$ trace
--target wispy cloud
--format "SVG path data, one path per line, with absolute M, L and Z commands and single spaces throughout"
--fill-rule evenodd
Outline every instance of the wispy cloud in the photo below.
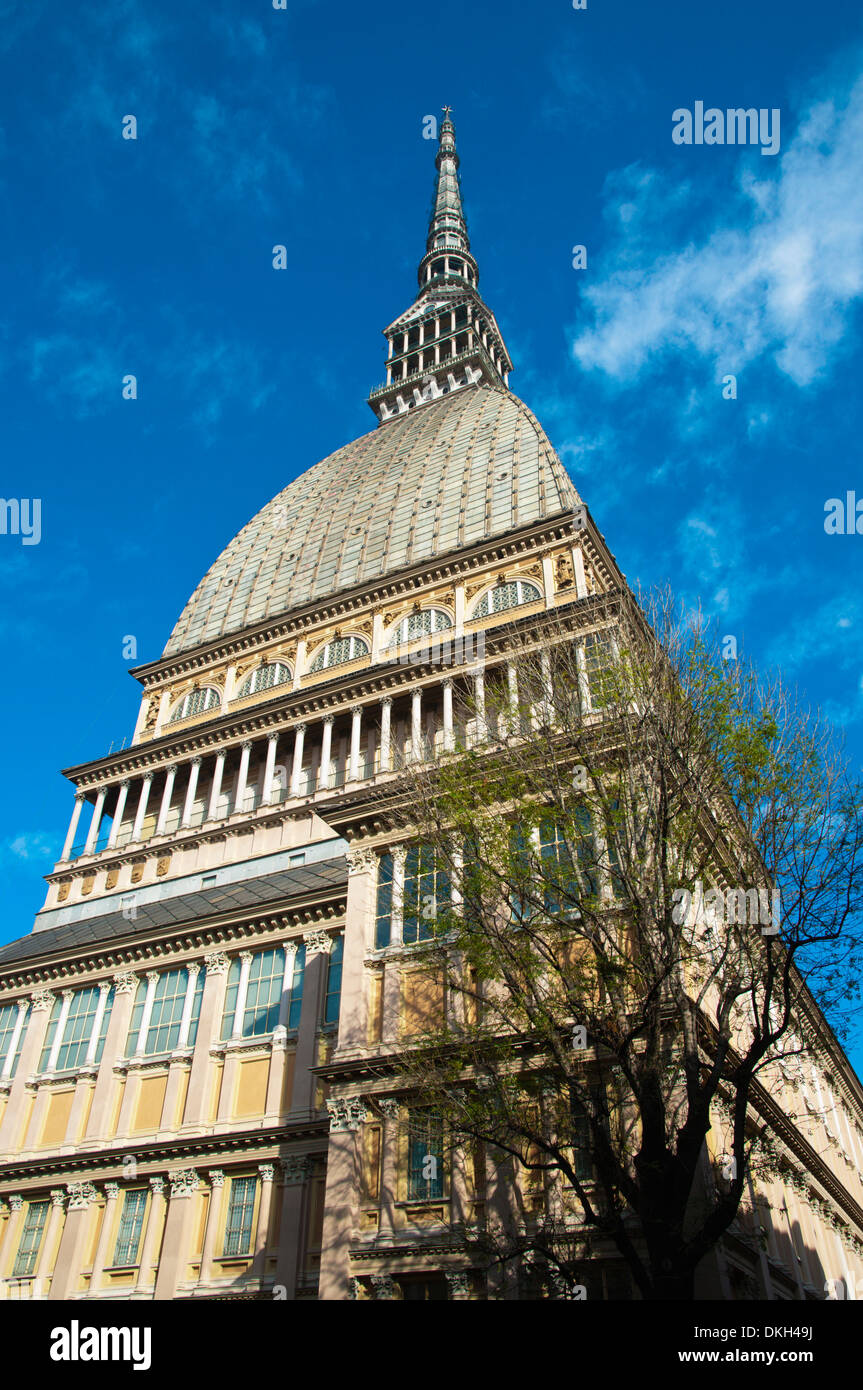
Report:
M 722 212 L 693 218 L 691 187 L 650 170 L 632 168 L 614 176 L 607 188 L 618 230 L 610 254 L 613 267 L 604 279 L 583 291 L 594 321 L 574 339 L 573 352 L 582 367 L 598 369 L 617 381 L 632 380 L 664 353 L 696 353 L 722 372 L 736 372 L 763 357 L 800 387 L 815 380 L 850 329 L 852 312 L 863 294 L 863 180 L 860 176 L 860 151 L 863 146 L 863 74 L 845 90 L 809 106 L 775 171 L 760 178 L 748 162 Z M 706 177 L 701 186 L 701 198 L 715 190 Z M 693 239 L 692 223 L 705 229 Z

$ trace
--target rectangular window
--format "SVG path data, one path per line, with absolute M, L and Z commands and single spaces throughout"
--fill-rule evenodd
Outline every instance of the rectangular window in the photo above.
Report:
M 328 959 L 327 978 L 323 1020 L 324 1024 L 334 1025 L 338 1023 L 340 1003 L 343 963 L 344 943 L 344 934 L 340 934 L 337 938 L 333 949 Z
M 410 1110 L 408 1121 L 408 1200 L 435 1200 L 443 1197 L 443 1122 L 441 1116 L 427 1110 Z
M 383 949 L 389 945 L 391 933 L 393 870 L 392 854 L 386 853 L 379 857 L 378 869 L 375 936 L 375 949 Z
M 147 1193 L 145 1189 L 125 1191 L 121 1218 L 113 1260 L 114 1266 L 131 1266 L 137 1263 L 140 1242 L 147 1199 Z
M 449 909 L 451 897 L 450 879 L 445 870 L 436 864 L 434 849 L 429 845 L 410 847 L 407 851 L 405 862 L 403 929 L 403 940 L 405 944 L 413 944 L 430 939 L 434 936 L 437 917 L 441 910 Z
M 31 1276 L 34 1272 L 50 1205 L 48 1200 L 29 1202 L 13 1270 L 13 1276 Z
M 231 1181 L 230 1194 L 225 1233 L 224 1256 L 237 1256 L 247 1254 L 250 1250 L 256 1190 L 256 1178 L 252 1177 L 236 1178 Z
M 72 1069 L 82 1065 L 85 1060 L 101 993 L 97 986 L 75 991 L 69 1004 L 56 1063 L 56 1070 Z M 53 1005 L 40 1062 L 40 1071 L 47 1068 L 59 1024 L 63 1003 L 62 995 L 57 995 Z M 94 1060 L 98 1062 L 101 1058 L 108 1027 L 113 997 L 113 987 L 108 996 L 103 1014 Z
M 12 1044 L 19 1015 L 18 1004 L 14 1002 L 0 1007 L 0 1072 L 2 1072 L 9 1058 L 9 1054 Z M 18 1061 L 29 1017 L 29 1004 L 24 1017 L 24 1022 L 20 1032 L 8 1076 L 14 1076 Z
M 185 966 L 160 973 L 156 982 L 148 1028 L 145 1036 L 143 1055 L 156 1055 L 169 1052 L 178 1046 L 183 1012 L 189 975 Z M 148 981 L 140 979 L 127 1040 L 127 1056 L 135 1053 L 146 1002 Z M 196 1038 L 205 974 L 203 969 L 198 971 L 195 981 L 187 1046 L 193 1046 Z
M 563 828 L 553 817 L 544 817 L 540 825 L 540 857 L 545 911 L 551 914 L 566 916 L 576 911 L 580 896 L 577 878 L 573 871 L 572 859 Z
M 584 647 L 586 671 L 591 708 L 595 710 L 601 709 L 611 703 L 613 695 L 613 677 L 612 673 L 614 657 L 611 636 L 607 633 L 594 633 L 587 636 Z
M 246 1004 L 243 1019 L 243 1036 L 257 1036 L 272 1032 L 279 1020 L 279 1011 L 285 967 L 285 951 L 280 947 L 254 954 L 250 963 Z

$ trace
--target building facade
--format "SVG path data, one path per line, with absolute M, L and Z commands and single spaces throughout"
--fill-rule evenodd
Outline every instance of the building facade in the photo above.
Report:
M 423 889 L 424 865 L 380 822 L 380 794 L 406 764 L 488 736 L 486 688 L 513 685 L 512 634 L 564 619 L 585 644 L 598 627 L 602 601 L 626 582 L 536 418 L 507 387 L 511 363 L 497 321 L 482 299 L 461 202 L 454 128 L 447 112 L 440 128 L 437 189 L 415 302 L 387 329 L 386 380 L 369 395 L 377 426 L 309 470 L 271 501 L 227 546 L 189 600 L 160 658 L 135 671 L 143 693 L 131 746 L 66 771 L 75 793 L 68 833 L 31 935 L 0 948 L 0 1285 L 6 1298 L 92 1299 L 287 1298 L 478 1299 L 501 1294 L 471 1262 L 466 1234 L 494 1204 L 512 1200 L 491 1170 L 455 1157 L 429 1183 L 416 1159 L 438 1143 L 386 1075 L 386 1058 L 420 1026 L 428 1001 L 416 963 L 416 918 L 405 908 Z M 780 1066 L 762 1097 L 786 1161 L 787 1182 L 764 1182 L 700 1283 L 705 1297 L 822 1298 L 831 1280 L 853 1297 L 863 1272 L 863 1091 L 816 1012 L 807 1023 L 820 1064 Z M 608 1266 L 589 1296 L 628 1297 L 627 1279 Z M 722 1156 L 712 1135 L 705 1162 L 721 1167 Z

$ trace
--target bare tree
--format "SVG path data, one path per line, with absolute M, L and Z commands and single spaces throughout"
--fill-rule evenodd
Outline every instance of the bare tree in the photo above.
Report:
M 383 798 L 387 816 L 414 844 L 403 905 L 431 979 L 445 979 L 447 1008 L 398 1058 L 402 1076 L 441 1117 L 455 1147 L 492 1153 L 513 1167 L 507 1196 L 475 1240 L 501 1270 L 516 1257 L 547 1273 L 551 1288 L 572 1288 L 597 1249 L 625 1262 L 643 1298 L 692 1298 L 696 1268 L 735 1219 L 755 1157 L 770 1162 L 769 1078 L 819 1038 L 835 1041 L 824 1014 L 839 1028 L 860 974 L 860 910 L 854 892 L 863 843 L 863 796 L 830 729 L 777 679 L 722 655 L 719 642 L 698 616 L 685 621 L 668 592 L 651 597 L 643 609 L 627 591 L 592 600 L 586 628 L 553 614 L 527 632 L 514 623 L 486 666 L 482 704 L 462 701 L 460 745 L 442 759 L 411 763 Z M 706 1162 L 705 1137 L 713 1124 L 726 1137 L 721 1174 Z M 526 1212 L 521 1191 L 540 1194 Z

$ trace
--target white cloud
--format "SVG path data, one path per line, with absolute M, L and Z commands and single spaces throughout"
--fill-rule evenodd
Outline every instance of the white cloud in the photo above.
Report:
M 772 358 L 779 370 L 798 385 L 806 385 L 819 374 L 848 329 L 850 313 L 863 292 L 863 180 L 860 175 L 860 151 L 863 146 L 863 75 L 845 93 L 811 105 L 774 171 L 758 177 L 746 165 L 730 211 L 715 212 L 703 237 L 656 257 L 657 234 L 668 239 L 659 213 L 677 205 L 684 185 L 647 171 L 625 171 L 611 181 L 620 245 L 615 244 L 616 269 L 603 281 L 583 291 L 595 320 L 573 343 L 575 357 L 583 367 L 598 369 L 617 379 L 633 378 L 662 351 L 694 352 L 714 362 L 718 371 L 737 372 L 759 357 Z M 706 162 L 715 151 L 705 148 L 701 155 Z M 653 239 L 642 236 L 645 227 L 653 230 Z

